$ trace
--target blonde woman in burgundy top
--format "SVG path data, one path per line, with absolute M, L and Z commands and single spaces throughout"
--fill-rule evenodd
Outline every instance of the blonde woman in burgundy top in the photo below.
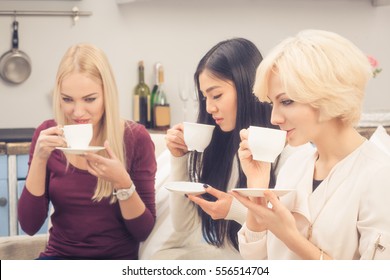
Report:
M 61 62 L 57 75 L 53 98 L 53 104 L 55 119 L 46 121 L 37 128 L 32 141 L 29 164 L 29 169 L 25 187 L 18 204 L 18 215 L 22 230 L 33 236 L 45 222 L 50 202 L 55 209 L 51 217 L 52 226 L 46 250 L 40 254 L 39 259 L 137 259 L 139 243 L 147 238 L 153 227 L 156 215 L 154 192 L 154 184 L 156 169 L 156 162 L 154 154 L 154 145 L 148 133 L 144 127 L 131 121 L 125 121 L 119 118 L 118 94 L 112 70 L 104 53 L 93 45 L 81 44 L 69 48 Z M 104 150 L 98 153 L 86 153 L 80 156 L 63 153 L 54 147 L 66 147 L 61 126 L 79 123 L 92 123 L 94 132 L 90 146 L 104 146 Z

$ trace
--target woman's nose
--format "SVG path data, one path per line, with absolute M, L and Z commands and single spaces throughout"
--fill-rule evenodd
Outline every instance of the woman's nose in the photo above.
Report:
M 85 110 L 84 106 L 83 105 L 79 103 L 75 103 L 73 113 L 76 116 L 82 116 L 84 114 Z
M 281 113 L 274 107 L 273 108 L 271 114 L 271 123 L 274 125 L 279 125 L 283 123 L 284 121 L 284 119 Z
M 212 100 L 206 99 L 206 111 L 210 114 L 215 113 L 217 111 L 217 107 L 215 106 L 214 102 L 210 101 Z

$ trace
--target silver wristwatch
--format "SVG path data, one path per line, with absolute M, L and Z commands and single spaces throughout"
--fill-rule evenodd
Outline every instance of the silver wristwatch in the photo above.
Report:
M 135 187 L 133 183 L 130 188 L 126 189 L 120 189 L 115 191 L 114 189 L 113 195 L 117 197 L 117 199 L 122 201 L 125 200 L 129 199 L 131 197 L 135 190 Z

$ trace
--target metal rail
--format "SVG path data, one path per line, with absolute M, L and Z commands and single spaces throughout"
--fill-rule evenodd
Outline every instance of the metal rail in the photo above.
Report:
M 28 10 L 30 11 L 24 10 L 0 10 L 0 16 L 12 16 L 16 18 L 16 17 L 23 16 L 68 16 L 73 17 L 74 22 L 78 21 L 79 17 L 82 16 L 91 16 L 93 12 L 87 11 L 81 11 L 76 7 L 75 7 L 70 11 L 38 11 Z

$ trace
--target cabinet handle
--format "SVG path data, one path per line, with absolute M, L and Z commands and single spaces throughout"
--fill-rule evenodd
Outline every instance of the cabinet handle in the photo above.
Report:
M 6 206 L 8 201 L 7 200 L 5 197 L 1 197 L 0 200 L 0 207 L 5 207 Z

